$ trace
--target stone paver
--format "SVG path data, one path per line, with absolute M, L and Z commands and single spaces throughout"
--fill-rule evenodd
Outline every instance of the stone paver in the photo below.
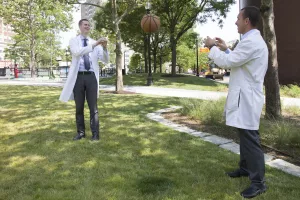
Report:
M 207 141 L 217 145 L 227 144 L 232 142 L 232 140 L 221 137 L 214 135 L 210 135 L 212 136 L 203 137 L 202 139 L 205 141 Z
M 194 136 L 203 138 L 204 137 L 212 135 L 211 134 L 199 131 L 196 131 L 189 134 Z
M 272 167 L 276 168 L 292 175 L 300 177 L 300 167 L 297 166 L 287 162 L 281 159 L 276 159 L 274 160 L 266 163 L 266 164 Z
M 239 144 L 238 144 L 234 142 L 230 142 L 230 143 L 220 145 L 221 148 L 225 149 L 237 154 L 240 154 L 240 148 Z

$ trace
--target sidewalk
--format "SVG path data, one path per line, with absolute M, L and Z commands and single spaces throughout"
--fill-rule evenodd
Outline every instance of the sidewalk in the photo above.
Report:
M 227 97 L 227 92 L 202 91 L 198 90 L 191 90 L 181 89 L 169 88 L 142 86 L 124 86 L 124 90 L 136 93 L 143 94 L 163 96 L 173 97 L 188 98 L 193 98 L 207 100 L 216 100 L 222 97 Z M 42 80 L 19 80 L 15 79 L 7 80 L 0 80 L 0 85 L 23 85 L 30 86 L 28 85 L 37 86 L 42 86 L 61 87 L 64 85 L 64 81 L 60 80 L 46 80 L 48 81 Z M 296 106 L 300 107 L 300 98 L 295 98 L 281 97 L 283 107 L 284 106 Z M 100 90 L 111 91 L 115 91 L 115 86 L 111 85 L 100 85 Z

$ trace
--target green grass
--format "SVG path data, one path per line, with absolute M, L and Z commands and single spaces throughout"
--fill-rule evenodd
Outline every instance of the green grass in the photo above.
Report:
M 189 75 L 181 75 L 178 77 L 162 77 L 168 74 L 153 74 L 154 84 L 153 86 L 157 87 L 176 88 L 196 90 L 213 91 L 227 91 L 228 85 L 212 81 L 204 78 L 200 78 L 195 76 Z M 132 74 L 123 76 L 124 80 L 124 85 L 142 86 L 146 85 L 147 79 L 147 74 Z M 280 92 L 281 96 L 286 97 L 300 98 L 300 86 L 296 85 L 289 85 L 285 86 L 281 86 Z M 100 79 L 100 84 L 105 85 L 111 85 L 115 84 L 115 76 L 110 78 Z
M 194 90 L 217 91 L 227 91 L 228 86 L 225 84 L 220 83 L 209 80 L 204 78 L 200 78 L 195 76 L 185 75 L 181 75 L 177 77 L 165 77 L 163 76 L 168 74 L 153 74 L 153 86 L 159 87 L 174 88 L 189 89 Z M 124 85 L 145 86 L 147 81 L 147 74 L 128 74 L 130 75 L 123 76 Z M 105 85 L 111 85 L 115 84 L 115 77 L 111 77 L 111 78 L 100 79 L 100 84 Z
M 300 158 L 300 133 L 299 135 L 300 125 L 299 121 L 300 119 L 300 109 L 297 107 L 286 107 L 282 109 L 284 114 L 290 117 L 284 117 L 280 120 L 272 121 L 267 120 L 263 118 L 261 119 L 260 130 L 261 139 L 264 144 L 271 146 L 289 154 L 296 158 Z M 204 101 L 192 99 L 187 99 L 181 100 L 182 106 L 183 104 L 183 109 L 181 109 L 181 113 L 188 116 L 201 121 L 201 130 L 213 133 L 224 137 L 231 138 L 238 141 L 238 139 L 235 128 L 226 126 L 224 121 L 223 114 L 224 107 L 225 103 L 225 98 L 215 101 Z
M 22 86 L 0 86 L 0 192 L 0 199 L 7 200 L 30 200 L 34 199 L 47 200 L 173 200 L 231 200 L 242 199 L 238 193 L 250 184 L 248 178 L 232 179 L 225 176 L 224 172 L 236 168 L 239 156 L 192 136 L 174 131 L 158 123 L 149 120 L 145 115 L 150 112 L 173 105 L 181 104 L 178 99 L 136 95 L 124 95 L 102 94 L 98 102 L 101 126 L 101 142 L 90 142 L 88 138 L 80 141 L 72 141 L 75 131 L 74 101 L 66 104 L 57 101 L 61 88 Z M 263 199 L 270 200 L 280 199 L 298 200 L 300 195 L 300 179 L 277 170 L 267 167 L 266 175 L 269 191 L 255 199 Z M 87 129 L 87 136 L 91 137 L 91 133 Z M 85 115 L 88 116 L 88 108 Z

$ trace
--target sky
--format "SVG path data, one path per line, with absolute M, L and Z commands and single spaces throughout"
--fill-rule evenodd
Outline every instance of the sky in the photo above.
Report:
M 77 31 L 79 30 L 78 25 L 78 23 L 81 18 L 81 10 L 79 9 L 75 9 L 78 11 L 74 11 L 73 14 L 73 21 L 71 25 L 71 29 L 69 31 L 65 32 L 60 32 L 59 34 L 62 48 L 66 48 L 69 44 L 69 40 L 77 35 Z
M 199 33 L 201 37 L 205 38 L 206 36 L 215 37 L 220 37 L 226 41 L 227 42 L 239 39 L 239 35 L 237 32 L 237 28 L 235 24 L 239 10 L 238 0 L 237 3 L 231 7 L 226 19 L 224 21 L 223 28 L 218 27 L 217 22 L 208 21 L 206 24 L 201 25 L 197 25 L 195 29 L 193 30 Z M 77 23 L 81 19 L 81 15 L 80 8 L 78 11 L 74 11 L 73 14 L 73 22 L 71 26 L 72 28 L 70 31 L 66 32 L 60 32 L 61 44 L 62 48 L 66 48 L 68 45 L 69 41 L 71 38 L 76 36 L 78 29 L 79 31 Z
M 237 19 L 237 16 L 239 12 L 239 9 L 238 0 L 236 4 L 231 6 L 230 9 L 229 13 L 227 13 L 227 17 L 224 20 L 223 28 L 222 29 L 218 26 L 217 22 L 213 22 L 210 20 L 206 23 L 202 25 L 197 25 L 197 27 L 193 30 L 200 34 L 200 37 L 205 38 L 208 36 L 212 38 L 216 37 L 220 37 L 221 38 L 227 42 L 239 39 L 239 35 L 237 31 L 237 27 L 236 27 L 235 23 Z

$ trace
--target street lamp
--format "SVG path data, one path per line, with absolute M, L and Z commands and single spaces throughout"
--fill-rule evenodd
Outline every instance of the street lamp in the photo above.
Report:
M 160 49 L 160 73 L 162 73 L 162 52 L 163 44 L 161 43 L 159 43 L 158 46 Z
M 66 61 L 66 69 L 65 67 L 66 71 L 66 77 L 68 77 L 68 58 L 69 50 L 67 47 L 65 51 Z
M 151 32 L 149 32 L 148 35 L 148 45 L 147 43 L 148 49 L 148 62 L 149 68 L 148 70 L 147 85 L 150 86 L 153 84 L 153 80 L 151 66 L 151 45 L 150 47 L 151 43 L 150 42 Z M 151 8 L 151 3 L 148 1 L 147 0 L 145 7 L 147 15 L 148 14 L 150 14 Z
M 67 47 L 65 51 L 66 61 L 66 65 L 68 68 L 68 57 L 69 51 Z
M 123 75 L 126 75 L 126 52 L 128 52 L 128 50 L 124 50 L 124 70 Z

